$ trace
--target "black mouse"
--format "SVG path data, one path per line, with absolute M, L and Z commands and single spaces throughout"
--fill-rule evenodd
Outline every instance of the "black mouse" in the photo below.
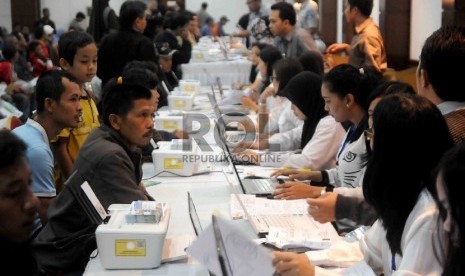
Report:
M 230 116 L 246 116 L 248 115 L 242 112 L 236 111 L 231 111 L 229 112 L 225 112 L 225 115 Z
M 253 175 L 248 176 L 244 177 L 244 179 L 264 179 L 264 177 L 257 176 Z

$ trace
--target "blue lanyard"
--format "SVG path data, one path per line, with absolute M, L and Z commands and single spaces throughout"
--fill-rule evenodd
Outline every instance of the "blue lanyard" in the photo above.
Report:
M 395 255 L 396 254 L 393 254 L 391 260 L 391 272 L 395 271 L 396 270 Z
M 344 142 L 339 151 L 337 157 L 337 161 L 344 150 L 347 144 L 350 143 L 351 139 L 352 139 L 356 132 L 356 131 L 357 130 L 352 127 L 349 128 L 348 133 Z

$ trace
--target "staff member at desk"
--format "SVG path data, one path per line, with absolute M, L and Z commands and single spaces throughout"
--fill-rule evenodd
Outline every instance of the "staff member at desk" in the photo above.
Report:
M 150 90 L 142 86 L 126 83 L 121 76 L 117 81 L 113 80 L 113 85 L 103 97 L 103 124 L 92 132 L 80 150 L 73 168 L 74 173 L 69 180 L 65 188 L 54 201 L 48 211 L 49 222 L 36 239 L 33 245 L 40 270 L 52 275 L 73 272 L 79 273 L 83 271 L 89 259 L 91 252 L 96 249 L 95 232 L 98 223 L 87 215 L 88 209 L 82 206 L 80 198 L 81 184 L 86 180 L 105 209 L 114 203 L 128 204 L 136 200 L 154 200 L 147 193 L 141 181 L 142 177 L 141 158 L 138 147 L 147 145 L 152 137 L 154 125 L 153 120 L 157 99 L 152 94 Z

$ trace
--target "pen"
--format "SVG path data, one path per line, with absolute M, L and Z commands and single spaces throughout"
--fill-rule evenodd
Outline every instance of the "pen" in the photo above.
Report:
M 157 143 L 152 139 L 150 139 L 150 143 L 153 147 L 155 149 L 159 149 L 159 147 Z

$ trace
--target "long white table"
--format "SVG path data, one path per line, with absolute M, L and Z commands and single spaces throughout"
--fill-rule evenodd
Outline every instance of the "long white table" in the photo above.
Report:
M 228 86 L 236 82 L 243 84 L 249 83 L 249 77 L 252 65 L 251 62 L 245 59 L 238 60 L 210 62 L 202 62 L 183 64 L 181 66 L 183 77 L 183 79 L 188 79 L 199 80 L 203 86 L 207 86 L 215 81 L 216 77 L 220 78 L 222 84 Z
M 167 203 L 171 209 L 171 216 L 167 234 L 167 238 L 185 235 L 194 235 L 194 230 L 189 217 L 187 195 L 189 191 L 195 204 L 202 228 L 205 229 L 210 225 L 212 213 L 219 213 L 222 217 L 231 219 L 230 204 L 231 194 L 241 191 L 237 178 L 231 169 L 222 170 L 227 166 L 221 163 L 213 164 L 213 172 L 187 177 L 165 177 L 155 176 L 155 170 L 152 163 L 144 163 L 143 168 L 143 181 L 155 181 L 161 183 L 154 186 L 147 187 L 147 191 L 158 201 Z M 102 267 L 99 255 L 89 261 L 84 274 L 92 276 L 111 275 L 187 275 L 198 276 L 209 275 L 208 270 L 193 259 L 187 259 L 179 261 L 166 263 L 155 269 L 145 270 L 107 270 Z M 247 236 L 251 238 L 258 238 L 248 220 L 233 220 L 234 225 Z M 196 96 L 197 110 L 205 111 L 206 99 L 206 94 Z M 253 172 L 266 174 L 268 169 L 253 169 Z M 248 173 L 248 169 L 239 168 L 239 173 Z M 206 139 L 208 143 L 213 143 L 212 136 Z
M 187 192 L 190 192 L 196 207 L 203 230 L 211 223 L 211 216 L 213 212 L 218 213 L 227 218 L 231 218 L 229 203 L 231 191 L 228 183 L 223 172 L 211 172 L 211 173 L 189 177 L 156 177 L 149 180 L 159 181 L 162 183 L 147 188 L 147 192 L 160 202 L 165 202 L 171 207 L 171 217 L 166 238 L 170 238 L 182 235 L 194 235 L 194 231 L 189 216 L 188 211 Z M 106 270 L 102 267 L 98 254 L 97 257 L 90 260 L 86 268 L 84 275 L 188 275 L 209 275 L 208 270 L 201 265 L 190 259 L 162 264 L 159 268 L 150 270 Z M 256 237 L 249 223 L 245 220 L 233 222 L 235 225 L 251 238 Z M 143 166 L 144 175 L 153 175 L 153 163 L 145 163 Z
M 207 228 L 211 221 L 211 216 L 213 212 L 221 214 L 224 218 L 231 218 L 229 204 L 231 191 L 230 187 L 222 170 L 223 164 L 213 164 L 213 171 L 209 173 L 197 175 L 189 177 L 176 177 L 172 176 L 166 177 L 155 176 L 154 168 L 152 163 L 145 163 L 143 166 L 143 181 L 155 181 L 161 183 L 154 186 L 147 187 L 147 191 L 158 201 L 167 203 L 171 209 L 171 216 L 167 234 L 167 238 L 185 235 L 194 235 L 194 230 L 189 217 L 188 209 L 187 192 L 190 192 L 192 198 L 196 206 L 200 221 L 203 229 Z M 102 266 L 99 256 L 90 260 L 83 275 L 101 276 L 105 275 L 209 275 L 208 270 L 204 267 L 191 259 L 184 260 L 162 264 L 159 268 L 148 270 L 105 270 Z M 244 220 L 234 222 L 234 224 L 246 234 L 252 238 L 256 237 L 249 222 Z M 207 95 L 198 95 L 196 98 L 196 106 L 202 109 L 209 103 L 205 99 Z

